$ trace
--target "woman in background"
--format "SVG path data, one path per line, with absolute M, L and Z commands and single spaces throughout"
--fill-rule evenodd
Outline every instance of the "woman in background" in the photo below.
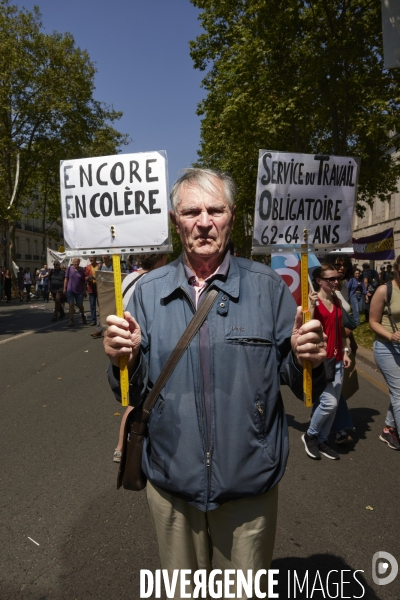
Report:
M 342 391 L 331 432 L 335 434 L 335 443 L 340 445 L 354 442 L 351 434 L 355 429 L 347 404 L 347 400 L 354 395 L 359 388 L 356 366 L 356 354 L 358 347 L 352 331 L 344 326 L 346 337 L 345 345 L 349 350 L 349 355 L 351 362 L 351 366 L 344 370 L 344 374 L 342 387 Z M 353 269 L 351 260 L 349 255 L 345 254 L 335 255 L 326 255 L 326 262 L 332 265 L 340 275 L 341 279 L 336 288 L 335 294 L 341 302 L 342 307 L 345 311 L 350 312 L 351 308 L 349 301 L 349 296 L 347 284 L 353 275 Z
M 362 276 L 361 270 L 356 268 L 353 275 L 348 281 L 346 285 L 348 291 L 348 295 L 352 310 L 353 316 L 358 327 L 360 324 L 360 316 L 364 310 L 365 306 L 365 297 L 367 292 Z
M 314 410 L 308 430 L 302 437 L 306 452 L 310 457 L 317 460 L 321 459 L 321 454 L 333 460 L 339 460 L 339 455 L 327 442 L 328 438 L 335 416 L 341 392 L 343 379 L 343 369 L 349 367 L 351 363 L 348 353 L 348 348 L 344 346 L 345 342 L 345 334 L 342 322 L 342 312 L 341 303 L 334 293 L 340 281 L 340 275 L 331 264 L 324 263 L 314 271 L 313 275 L 315 291 L 310 294 L 311 318 L 319 319 L 327 336 L 327 359 L 335 359 L 334 376 L 333 381 L 328 382 L 326 389 L 320 396 L 318 405 Z
M 371 328 L 375 333 L 375 339 L 373 348 L 375 361 L 383 376 L 389 388 L 390 394 L 390 402 L 385 421 L 385 425 L 378 439 L 388 444 L 389 448 L 400 451 L 400 441 L 399 437 L 400 429 L 400 329 L 400 254 L 395 261 L 394 268 L 394 279 L 379 287 L 374 294 L 371 302 L 369 324 Z M 393 320 L 390 319 L 386 306 L 390 293 L 390 287 L 392 292 L 389 305 Z

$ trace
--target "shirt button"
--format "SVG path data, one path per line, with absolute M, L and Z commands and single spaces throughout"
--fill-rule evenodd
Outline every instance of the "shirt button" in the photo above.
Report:
M 221 301 L 226 301 L 227 299 L 226 295 L 225 297 L 224 295 L 221 299 L 223 300 Z
M 224 308 L 225 307 L 225 303 L 222 302 L 218 305 L 222 308 Z

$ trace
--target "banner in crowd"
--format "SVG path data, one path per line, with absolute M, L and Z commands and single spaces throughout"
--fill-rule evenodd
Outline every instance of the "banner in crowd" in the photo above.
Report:
M 288 252 L 274 252 L 271 256 L 271 268 L 277 272 L 288 286 L 297 305 L 301 306 L 301 258 L 298 253 Z M 320 266 L 320 262 L 314 254 L 310 252 L 308 255 L 308 266 L 309 276 L 312 281 L 312 273 L 316 267 Z
M 353 257 L 357 259 L 376 260 L 391 260 L 395 258 L 394 247 L 394 240 L 393 227 L 382 232 L 373 235 L 360 238 L 353 238 L 353 248 L 354 252 Z
M 125 253 L 147 249 L 153 250 L 162 245 L 169 245 L 169 216 L 167 170 L 167 159 L 165 151 L 160 151 L 60 161 L 61 202 L 64 237 L 71 249 L 108 249 L 116 252 Z M 71 250 L 66 253 L 71 256 Z
M 54 261 L 58 261 L 62 264 L 68 265 L 71 264 L 71 257 L 67 256 L 66 252 L 59 252 L 49 248 L 47 248 L 47 264 L 48 268 L 54 268 Z M 87 266 L 90 263 L 89 259 L 80 258 L 80 266 L 83 267 Z
M 359 167 L 357 160 L 351 157 L 299 154 L 260 150 L 258 169 L 253 241 L 253 254 L 268 254 L 274 245 L 292 247 L 304 243 L 304 229 L 308 231 L 308 244 L 321 247 L 337 247 L 349 245 L 352 235 L 352 220 L 357 191 Z

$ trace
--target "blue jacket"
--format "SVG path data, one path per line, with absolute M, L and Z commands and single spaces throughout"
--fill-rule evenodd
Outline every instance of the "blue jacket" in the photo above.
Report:
M 227 277 L 213 280 L 212 286 L 219 290 L 219 295 L 207 318 L 210 338 L 211 414 L 211 441 L 207 446 L 198 335 L 194 338 L 173 372 L 152 411 L 143 454 L 142 468 L 150 481 L 166 491 L 179 496 L 203 511 L 209 511 L 230 500 L 265 493 L 279 482 L 284 473 L 288 455 L 288 431 L 280 390 L 281 381 L 287 384 L 302 399 L 302 372 L 295 365 L 290 343 L 296 307 L 290 291 L 279 275 L 260 263 L 231 257 Z M 136 406 L 142 402 L 195 312 L 181 256 L 177 261 L 144 276 L 138 283 L 129 307 L 142 329 L 141 359 L 130 383 L 130 403 Z M 323 366 L 313 371 L 313 396 L 317 398 L 326 386 Z M 118 370 L 109 368 L 110 385 L 120 400 Z
M 349 301 L 353 295 L 354 295 L 357 288 L 360 283 L 361 283 L 362 287 L 362 295 L 366 295 L 367 291 L 363 279 L 358 280 L 354 277 L 347 281 L 346 286 L 348 290 L 349 296 Z

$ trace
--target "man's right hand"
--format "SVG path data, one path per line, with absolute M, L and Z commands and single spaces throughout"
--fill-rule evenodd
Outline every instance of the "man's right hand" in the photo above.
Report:
M 106 354 L 114 366 L 119 366 L 119 358 L 122 356 L 128 356 L 128 365 L 132 368 L 136 362 L 141 342 L 141 330 L 139 325 L 127 310 L 122 318 L 112 315 L 108 316 L 106 320 L 109 327 L 104 334 L 104 348 Z

